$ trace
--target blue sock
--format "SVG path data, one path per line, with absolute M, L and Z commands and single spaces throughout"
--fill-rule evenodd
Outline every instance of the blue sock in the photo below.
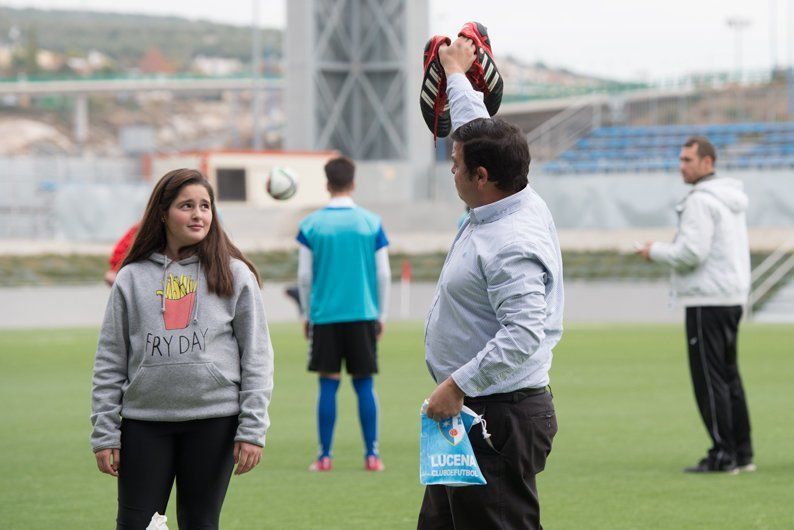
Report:
M 366 456 L 378 455 L 377 440 L 378 418 L 378 408 L 376 396 L 374 390 L 373 377 L 359 377 L 351 379 L 358 397 L 359 418 L 361 423 L 362 433 L 366 449 Z
M 330 457 L 336 416 L 336 393 L 340 383 L 338 379 L 319 377 L 319 394 L 317 406 L 317 411 L 318 429 L 320 445 L 320 452 L 319 457 Z

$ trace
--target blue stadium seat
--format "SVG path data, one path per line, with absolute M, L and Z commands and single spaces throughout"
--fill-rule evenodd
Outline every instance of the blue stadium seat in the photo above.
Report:
M 633 126 L 605 126 L 594 129 L 589 135 L 577 141 L 574 146 L 543 166 L 545 172 L 554 174 L 599 172 L 614 173 L 653 171 L 677 171 L 680 147 L 691 135 L 704 135 L 710 138 L 720 153 L 720 166 L 737 169 L 794 167 L 794 121 L 778 123 L 770 122 L 754 122 L 723 124 Z

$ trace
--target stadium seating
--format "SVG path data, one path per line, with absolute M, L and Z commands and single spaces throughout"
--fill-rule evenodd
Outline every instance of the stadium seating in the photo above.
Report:
M 678 167 L 678 157 L 681 146 L 690 135 L 702 135 L 708 137 L 717 148 L 719 167 L 726 169 L 765 169 L 794 168 L 794 122 L 753 122 L 724 124 L 645 126 L 609 126 L 596 128 L 572 147 L 543 166 L 544 172 L 554 174 L 587 173 L 614 173 L 668 171 L 676 171 Z

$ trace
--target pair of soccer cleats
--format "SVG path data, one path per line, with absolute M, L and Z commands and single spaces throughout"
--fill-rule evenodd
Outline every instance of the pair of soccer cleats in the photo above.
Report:
M 326 456 L 319 458 L 309 466 L 309 471 L 314 472 L 326 472 L 331 471 L 333 467 L 331 458 Z M 378 455 L 370 455 L 366 457 L 365 464 L 365 471 L 382 471 L 386 468 Z
M 451 45 L 451 38 L 444 36 L 434 36 L 427 43 L 424 50 L 424 73 L 420 97 L 420 106 L 424 120 L 434 136 L 434 140 L 439 137 L 443 138 L 450 134 L 452 126 L 446 90 L 446 76 L 439 58 L 439 48 L 443 45 Z M 474 89 L 483 93 L 485 106 L 491 116 L 495 115 L 500 106 L 503 92 L 503 80 L 494 62 L 490 39 L 485 26 L 477 22 L 467 22 L 457 36 L 470 39 L 474 43 L 476 50 L 476 58 L 466 74 Z

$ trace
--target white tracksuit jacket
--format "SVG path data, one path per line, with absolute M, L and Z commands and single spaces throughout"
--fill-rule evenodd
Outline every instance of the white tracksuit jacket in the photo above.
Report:
M 677 233 L 672 243 L 654 243 L 649 251 L 652 261 L 669 264 L 673 269 L 673 291 L 679 303 L 684 306 L 725 306 L 742 305 L 746 304 L 750 283 L 750 260 L 746 220 L 748 201 L 741 181 L 733 178 L 719 177 L 715 175 L 703 178 L 694 185 L 692 191 L 675 207 L 679 217 Z

